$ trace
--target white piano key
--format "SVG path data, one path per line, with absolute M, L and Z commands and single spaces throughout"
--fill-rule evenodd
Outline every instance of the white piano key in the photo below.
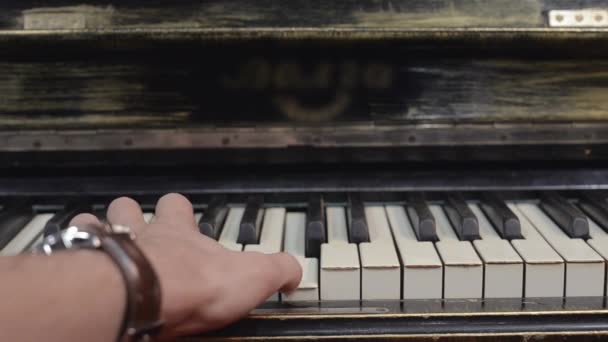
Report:
M 608 233 L 598 225 L 595 221 L 588 217 L 587 216 L 587 220 L 588 220 L 590 224 L 589 229 L 589 234 L 591 239 L 597 239 L 608 238 Z
M 203 215 L 203 213 L 202 213 L 198 212 L 200 213 L 195 213 L 195 222 L 198 223 L 202 217 Z
M 245 246 L 245 251 L 252 251 L 261 252 L 267 254 L 277 253 L 281 251 L 281 247 L 283 240 L 284 227 L 286 211 L 286 208 L 267 208 L 265 211 L 263 223 L 259 241 L 259 244 L 250 244 Z
M 44 234 L 40 234 L 36 239 L 28 248 L 28 250 L 33 250 L 39 245 L 43 242 L 44 238 Z
M 546 240 L 560 255 L 566 262 L 565 297 L 588 296 L 602 296 L 604 292 L 604 276 L 605 264 L 603 258 L 581 239 L 570 239 L 537 205 L 530 203 L 518 203 L 517 206 Z
M 281 251 L 281 247 L 283 240 L 283 236 L 286 210 L 284 208 L 269 208 L 265 210 L 262 228 L 260 236 L 259 244 L 249 244 L 245 246 L 244 250 L 247 251 L 269 254 L 277 253 Z M 279 301 L 279 294 L 276 293 L 267 300 L 270 301 Z
M 222 232 L 218 241 L 222 246 L 231 250 L 238 251 L 242 251 L 242 244 L 236 243 L 238 236 L 240 227 L 240 223 L 245 210 L 245 207 L 233 207 L 229 209 L 229 210 Z
M 591 219 L 588 216 L 590 239 L 587 240 L 587 243 L 601 256 L 608 261 L 608 234 Z M 608 293 L 608 281 L 605 285 L 605 294 Z
M 282 294 L 282 302 L 294 302 L 319 301 L 319 284 L 318 277 L 319 263 L 317 258 L 297 258 L 302 268 L 302 278 L 297 288 L 289 294 Z
M 305 256 L 305 245 L 304 241 L 305 231 L 305 223 L 306 217 L 304 213 L 300 212 L 291 212 L 286 214 L 285 225 L 285 237 L 283 245 L 283 251 L 292 255 L 295 257 L 301 257 Z
M 144 212 L 143 215 L 144 221 L 149 224 L 150 223 L 151 223 L 154 217 L 154 213 L 150 212 Z
M 444 264 L 444 298 L 482 298 L 483 271 L 482 263 L 475 251 L 472 245 L 469 241 L 460 241 L 453 230 L 449 221 L 442 208 L 437 205 L 431 205 L 430 209 L 435 218 L 437 231 L 440 241 L 436 242 L 435 245 Z
M 305 241 L 306 215 L 303 213 L 286 213 L 285 228 L 284 251 L 294 256 L 298 261 L 302 268 L 302 278 L 297 288 L 289 294 L 282 294 L 282 298 L 284 302 L 314 301 L 319 301 L 319 281 L 318 277 L 319 271 L 319 263 L 317 258 L 305 258 Z
M 429 208 L 436 220 L 436 226 L 437 234 L 441 241 L 446 242 L 460 242 L 450 223 L 448 218 L 443 210 L 440 205 L 436 205 L 430 204 Z M 439 214 L 440 220 L 442 224 L 437 224 L 437 216 Z
M 387 218 L 384 206 L 366 206 L 365 211 L 369 232 L 370 242 L 362 243 L 359 244 L 361 260 L 361 300 L 401 299 L 401 267 Z
M 516 205 L 508 202 L 508 206 L 518 218 L 520 222 L 523 239 L 512 240 L 511 243 L 516 250 L 525 262 L 525 276 L 524 295 L 527 298 L 540 297 L 562 297 L 564 293 L 564 288 L 565 266 L 564 261 L 560 256 L 544 239 L 525 216 L 520 212 Z
M 321 258 L 320 281 L 321 287 L 320 296 L 321 300 L 360 300 L 360 295 L 361 273 L 360 268 L 359 253 L 357 245 L 349 242 L 347 231 L 346 211 L 344 207 L 326 207 L 327 230 L 328 242 L 321 245 Z
M 46 223 L 54 214 L 50 213 L 38 214 L 28 223 L 20 231 L 0 252 L 0 256 L 7 256 L 16 255 L 27 250 L 29 246 L 33 245 L 37 238 L 43 235 L 44 227 Z
M 483 262 L 484 266 L 484 298 L 521 298 L 523 295 L 523 290 L 524 268 L 522 259 L 513 248 L 508 240 L 503 240 L 494 228 L 486 216 L 476 204 L 469 204 L 469 208 L 477 217 L 481 239 L 473 241 L 473 245 L 477 251 Z
M 403 207 L 398 205 L 387 205 L 386 211 L 402 262 L 402 267 L 403 299 L 426 299 L 433 298 L 442 299 L 443 271 L 441 260 L 432 242 L 418 241 L 416 235 Z

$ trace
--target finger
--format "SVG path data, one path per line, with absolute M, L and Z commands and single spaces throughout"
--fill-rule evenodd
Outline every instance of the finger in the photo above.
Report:
M 290 292 L 296 289 L 301 282 L 302 274 L 302 269 L 300 264 L 295 257 L 287 253 L 277 253 L 269 256 L 274 259 L 275 265 L 279 271 L 279 275 L 276 280 L 276 284 L 275 284 L 279 291 L 284 292 Z
M 120 197 L 120 198 L 113 200 L 108 207 L 107 212 L 107 219 L 112 224 L 117 224 L 127 226 L 132 229 L 136 233 L 144 228 L 146 224 L 143 217 L 143 213 L 138 203 L 133 199 L 126 197 Z
M 169 193 L 160 198 L 156 205 L 155 216 L 154 223 L 163 223 L 178 227 L 195 230 L 196 228 L 193 209 L 192 205 L 188 199 L 182 195 L 175 193 Z
M 69 226 L 76 226 L 81 227 L 79 226 L 96 225 L 100 225 L 100 223 L 99 219 L 95 216 L 89 213 L 83 213 L 77 215 L 73 217 L 69 224 Z
M 241 264 L 244 269 L 241 274 L 244 276 L 243 283 L 248 285 L 252 292 L 250 294 L 255 303 L 259 303 L 263 302 L 271 295 L 277 292 L 291 292 L 299 285 L 302 275 L 302 270 L 298 261 L 292 256 L 286 253 L 265 254 L 254 252 L 240 252 Z
M 240 252 L 224 251 L 221 260 L 228 263 L 222 268 L 223 273 L 215 278 L 215 284 L 209 283 L 210 288 L 216 288 L 210 292 L 215 295 L 205 304 L 205 318 L 202 323 L 199 318 L 179 325 L 179 333 L 193 333 L 220 328 L 244 316 L 265 301 L 272 295 L 280 291 L 290 292 L 299 284 L 302 272 L 299 262 L 293 257 L 284 253 L 280 253 L 269 255 L 256 252 Z

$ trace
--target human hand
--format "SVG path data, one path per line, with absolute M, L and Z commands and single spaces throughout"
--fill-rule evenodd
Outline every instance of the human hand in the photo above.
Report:
M 135 232 L 137 243 L 149 260 L 156 271 L 160 280 L 162 299 L 162 318 L 165 323 L 161 338 L 169 338 L 187 334 L 198 333 L 220 328 L 243 317 L 250 311 L 278 291 L 288 292 L 296 288 L 300 281 L 302 271 L 296 259 L 285 253 L 269 255 L 253 252 L 236 252 L 226 249 L 215 241 L 199 233 L 191 204 L 184 196 L 177 194 L 167 194 L 158 200 L 153 221 L 149 224 L 144 221 L 142 211 L 138 203 L 127 197 L 118 198 L 111 203 L 107 211 L 107 218 L 110 223 L 128 226 Z M 90 214 L 80 214 L 72 220 L 71 225 L 99 224 L 98 218 Z

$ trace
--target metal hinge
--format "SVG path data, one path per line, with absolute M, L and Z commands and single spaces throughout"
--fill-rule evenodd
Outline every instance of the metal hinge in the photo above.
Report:
M 604 9 L 585 9 L 581 10 L 552 10 L 548 12 L 548 20 L 550 28 L 551 27 L 608 27 L 608 10 Z

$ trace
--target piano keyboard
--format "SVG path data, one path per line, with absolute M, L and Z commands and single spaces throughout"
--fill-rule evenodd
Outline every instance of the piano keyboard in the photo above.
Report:
M 582 193 L 579 198 L 567 199 L 555 193 L 545 193 L 538 200 L 504 201 L 491 194 L 484 194 L 480 199 L 466 200 L 460 194 L 448 194 L 443 201 L 428 201 L 420 195 L 411 195 L 406 202 L 365 202 L 356 194 L 343 203 L 325 202 L 321 196 L 313 196 L 307 205 L 264 203 L 262 196 L 252 196 L 242 203 L 231 203 L 224 197 L 217 196 L 195 213 L 201 234 L 216 240 L 226 248 L 236 251 L 254 251 L 264 253 L 288 252 L 298 260 L 303 270 L 303 278 L 297 289 L 289 294 L 274 294 L 268 302 L 301 302 L 347 300 L 457 299 L 560 297 L 600 297 L 606 295 L 606 261 L 608 257 L 608 201 L 594 193 Z M 56 212 L 45 212 L 25 201 L 4 205 L 0 211 L 0 255 L 7 256 L 27 252 L 46 235 L 65 227 L 77 213 L 92 211 L 92 205 L 69 203 Z M 153 211 L 144 211 L 146 222 L 154 222 Z

